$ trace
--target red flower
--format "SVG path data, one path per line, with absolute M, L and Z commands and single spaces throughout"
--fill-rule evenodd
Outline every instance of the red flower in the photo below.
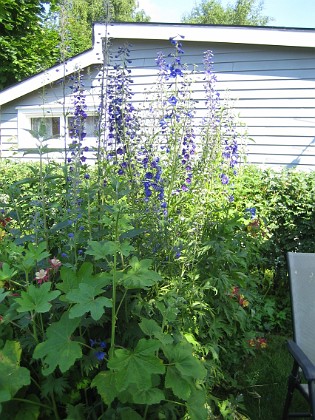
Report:
M 0 219 L 0 225 L 2 225 L 2 227 L 6 227 L 7 223 L 8 223 L 13 219 L 9 217 L 5 217 L 7 218 Z

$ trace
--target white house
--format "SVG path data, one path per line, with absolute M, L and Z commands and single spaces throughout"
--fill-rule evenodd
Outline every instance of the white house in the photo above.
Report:
M 169 24 L 151 23 L 115 23 L 108 25 L 95 23 L 93 48 L 45 71 L 0 92 L 0 157 L 23 157 L 23 150 L 35 147 L 36 141 L 28 130 L 36 129 L 41 118 L 45 118 L 52 138 L 50 145 L 57 148 L 63 148 L 73 107 L 70 85 L 71 75 L 79 69 L 84 78 L 88 118 L 86 122 L 88 141 L 93 145 L 95 116 L 100 102 L 99 87 L 102 76 L 102 65 L 108 59 L 103 57 L 103 41 L 109 37 L 113 53 L 120 46 L 127 42 L 131 44 L 130 59 L 133 80 L 134 99 L 139 105 L 143 100 L 143 93 L 155 82 L 157 73 L 156 59 L 158 51 L 171 52 L 170 37 L 183 36 L 184 61 L 191 66 L 196 65 L 202 69 L 203 51 L 212 50 L 214 54 L 214 68 L 217 75 L 217 88 L 222 95 L 231 98 L 240 117 L 247 127 L 248 137 L 252 139 L 247 146 L 248 162 L 272 167 L 276 169 L 297 166 L 302 169 L 315 169 L 315 29 L 290 29 L 267 27 L 235 27 L 212 25 Z M 195 96 L 202 103 L 202 88 L 196 87 Z

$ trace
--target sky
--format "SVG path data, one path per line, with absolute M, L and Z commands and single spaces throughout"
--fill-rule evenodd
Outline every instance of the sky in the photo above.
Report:
M 315 28 L 315 0 L 264 0 L 263 14 L 273 18 L 274 20 L 269 23 L 269 26 L 291 27 L 310 28 Z M 138 0 L 139 6 L 142 9 L 151 17 L 151 22 L 156 22 L 179 23 L 183 14 L 189 13 L 195 5 L 200 3 L 202 0 Z M 235 4 L 236 0 L 221 0 L 221 5 Z

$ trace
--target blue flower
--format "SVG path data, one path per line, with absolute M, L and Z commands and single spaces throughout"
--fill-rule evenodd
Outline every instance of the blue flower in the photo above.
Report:
M 99 346 L 103 349 L 105 349 L 107 347 L 107 343 L 105 341 L 101 341 L 99 344 Z
M 256 208 L 254 207 L 250 207 L 252 208 L 246 208 L 245 211 L 246 212 L 250 214 L 252 219 L 255 218 L 256 214 Z
M 101 361 L 105 358 L 106 353 L 101 351 L 97 351 L 96 353 L 95 351 L 95 355 L 98 360 Z
M 97 340 L 90 339 L 90 341 L 89 339 L 91 347 L 93 347 L 97 345 L 98 344 Z
M 177 99 L 173 94 L 168 100 L 168 101 L 172 106 L 176 106 L 178 100 Z
M 145 188 L 145 194 L 146 198 L 149 198 L 152 194 L 152 190 L 151 192 L 150 188 Z
M 229 179 L 227 175 L 225 174 L 221 174 L 220 179 L 221 177 L 221 182 L 223 185 L 227 185 L 229 183 Z

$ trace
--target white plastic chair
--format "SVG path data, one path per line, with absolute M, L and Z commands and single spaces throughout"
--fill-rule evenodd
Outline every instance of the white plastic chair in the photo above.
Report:
M 306 417 L 315 418 L 315 314 L 315 253 L 297 253 L 289 252 L 287 257 L 289 272 L 293 327 L 293 340 L 288 341 L 288 349 L 294 359 L 292 371 L 288 380 L 288 389 L 283 412 L 283 420 L 292 417 Z M 310 408 L 308 413 L 297 413 L 289 412 L 294 392 L 297 389 L 304 396 L 309 403 Z M 305 383 L 301 383 L 301 376 L 304 376 Z

